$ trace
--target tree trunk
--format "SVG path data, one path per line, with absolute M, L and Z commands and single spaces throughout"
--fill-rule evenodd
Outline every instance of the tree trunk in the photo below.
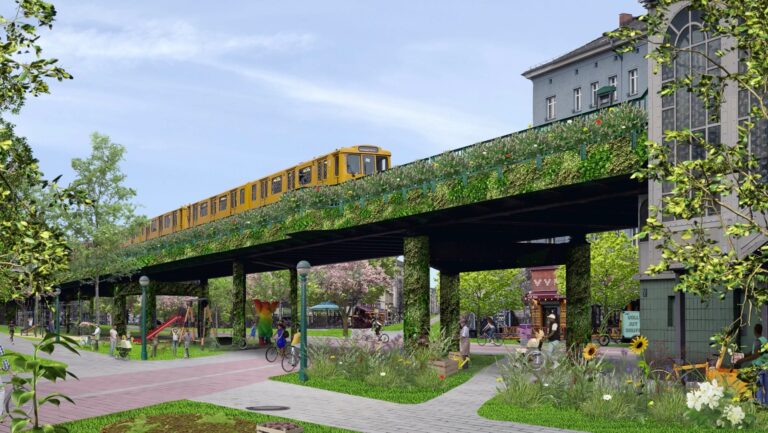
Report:
M 348 323 L 349 315 L 349 311 L 346 306 L 342 306 L 341 310 L 342 320 L 342 334 L 344 338 L 347 338 L 349 334 L 349 328 Z
M 99 292 L 100 286 L 100 281 L 98 275 L 95 280 L 94 288 L 95 290 L 95 295 L 93 299 L 94 303 L 94 321 L 96 325 L 100 325 L 100 310 L 99 312 L 100 296 Z

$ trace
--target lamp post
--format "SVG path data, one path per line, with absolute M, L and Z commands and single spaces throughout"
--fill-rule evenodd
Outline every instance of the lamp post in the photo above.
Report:
M 147 360 L 148 356 L 147 354 L 146 333 L 146 292 L 147 288 L 150 283 L 150 279 L 146 276 L 142 276 L 139 280 L 139 283 L 141 287 L 142 296 L 141 301 L 141 360 Z
M 300 278 L 301 288 L 301 302 L 300 325 L 300 342 L 301 346 L 300 351 L 300 360 L 299 379 L 303 382 L 307 381 L 306 369 L 307 365 L 307 337 L 306 324 L 307 320 L 306 293 L 306 288 L 307 276 L 310 272 L 311 266 L 309 262 L 304 259 L 297 264 L 297 272 Z
M 61 289 L 57 286 L 53 293 L 55 296 L 55 312 L 54 321 L 56 336 L 56 342 L 60 342 L 60 299 Z

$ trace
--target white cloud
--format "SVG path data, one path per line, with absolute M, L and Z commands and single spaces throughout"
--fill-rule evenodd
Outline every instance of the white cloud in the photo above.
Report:
M 269 35 L 229 35 L 201 32 L 198 28 L 186 21 L 143 21 L 127 25 L 111 25 L 105 22 L 85 28 L 63 26 L 57 27 L 56 31 L 46 36 L 46 44 L 55 47 L 56 55 L 65 58 L 74 57 L 89 60 L 103 59 L 122 60 L 150 60 L 157 59 L 185 61 L 206 57 L 215 57 L 219 55 L 237 51 L 251 51 L 276 52 L 307 49 L 314 43 L 314 36 L 310 34 L 280 33 Z
M 398 98 L 375 93 L 346 89 L 334 86 L 322 85 L 298 78 L 259 69 L 239 66 L 234 64 L 212 63 L 208 65 L 236 74 L 267 86 L 292 99 L 333 108 L 345 116 L 360 118 L 368 121 L 418 133 L 432 142 L 432 151 L 442 151 L 484 139 L 495 134 L 499 134 L 507 129 L 504 125 L 496 124 L 470 115 L 408 99 Z

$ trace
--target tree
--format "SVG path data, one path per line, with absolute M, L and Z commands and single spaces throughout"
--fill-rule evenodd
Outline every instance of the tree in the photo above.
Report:
M 290 288 L 290 274 L 288 270 L 282 271 L 266 272 L 255 274 L 251 274 L 246 277 L 246 287 L 248 299 L 258 299 L 266 301 L 278 300 L 279 301 L 288 301 Z
M 478 320 L 483 317 L 495 314 L 503 310 L 514 310 L 522 307 L 523 294 L 522 290 L 525 279 L 524 273 L 517 269 L 496 270 L 461 273 L 460 278 L 460 308 L 463 313 L 474 313 Z
M 130 200 L 137 194 L 134 190 L 123 185 L 126 175 L 120 170 L 120 162 L 124 159 L 125 147 L 111 141 L 109 137 L 94 132 L 91 136 L 92 153 L 87 159 L 74 158 L 71 165 L 77 176 L 69 186 L 82 191 L 89 198 L 88 202 L 74 205 L 62 215 L 71 242 L 71 246 L 80 266 L 90 275 L 95 288 L 95 319 L 98 324 L 100 315 L 99 304 L 99 286 L 101 277 L 115 260 L 119 245 L 126 240 L 136 227 L 137 219 L 134 213 L 135 207 Z
M 383 290 L 391 285 L 391 279 L 381 267 L 371 265 L 368 261 L 356 261 L 318 267 L 314 273 L 317 279 L 319 290 L 326 300 L 333 302 L 340 307 L 344 337 L 348 337 L 348 318 L 353 308 L 361 302 L 371 302 L 380 296 Z
M 77 198 L 73 191 L 57 189 L 56 181 L 50 182 L 44 181 L 31 149 L 24 139 L 16 136 L 12 125 L 0 120 L 0 232 L 0 283 L 2 300 L 18 299 L 26 296 L 50 291 L 55 275 L 67 266 L 68 252 L 60 229 L 49 221 L 46 214 L 51 207 L 62 205 Z M 72 78 L 67 72 L 56 66 L 56 60 L 43 58 L 37 32 L 38 27 L 51 27 L 56 14 L 54 7 L 49 3 L 36 0 L 29 0 L 17 3 L 10 17 L 0 16 L 0 113 L 19 111 L 29 94 L 35 96 L 50 92 L 46 79 L 62 80 Z M 49 193 L 53 201 L 43 201 L 38 193 L 41 189 Z
M 610 35 L 630 42 L 625 49 L 631 49 L 637 40 L 649 39 L 649 58 L 656 62 L 654 73 L 663 72 L 664 83 L 660 92 L 666 100 L 681 95 L 693 94 L 692 102 L 707 109 L 707 120 L 714 121 L 720 119 L 719 113 L 724 104 L 731 104 L 731 113 L 738 111 L 738 126 L 733 116 L 722 116 L 723 120 L 730 119 L 734 123 L 723 127 L 738 127 L 738 139 L 721 141 L 719 134 L 702 133 L 685 124 L 663 131 L 662 143 L 649 141 L 649 165 L 635 176 L 664 184 L 666 188 L 661 207 L 650 207 L 647 225 L 641 236 L 649 235 L 661 251 L 661 260 L 649 267 L 650 274 L 675 269 L 682 270 L 676 290 L 707 297 L 718 294 L 723 299 L 728 291 L 743 289 L 746 308 L 768 302 L 768 287 L 765 283 L 768 270 L 768 217 L 768 184 L 766 178 L 768 155 L 765 132 L 768 127 L 768 28 L 768 10 L 764 0 L 691 0 L 690 7 L 701 22 L 701 32 L 710 49 L 701 50 L 699 46 L 690 47 L 690 39 L 668 32 L 668 23 L 673 19 L 673 0 L 658 0 L 649 14 L 641 18 L 647 25 L 645 32 L 624 28 Z M 667 224 L 664 220 L 686 220 L 691 223 L 682 230 Z M 736 89 L 738 96 L 725 101 L 725 89 Z M 734 64 L 738 58 L 738 67 L 730 67 L 727 58 Z M 691 157 L 675 149 L 689 150 Z M 711 216 L 710 220 L 705 225 L 705 216 Z
M 620 311 L 631 301 L 639 298 L 639 280 L 635 278 L 639 268 L 637 247 L 632 243 L 632 239 L 624 232 L 605 232 L 588 236 L 590 248 L 591 303 L 602 306 L 602 312 L 603 318 L 615 312 Z M 561 294 L 565 295 L 565 266 L 559 266 L 556 272 L 557 285 Z M 603 319 L 600 323 L 606 323 Z

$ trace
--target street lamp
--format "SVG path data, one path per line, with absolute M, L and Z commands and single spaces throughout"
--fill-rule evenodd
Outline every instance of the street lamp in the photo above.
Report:
M 150 283 L 150 279 L 146 276 L 141 276 L 139 282 L 141 289 L 142 294 L 141 305 L 141 360 L 147 360 L 148 356 L 147 355 L 146 330 L 146 292 L 147 288 Z
M 53 293 L 55 296 L 55 313 L 54 320 L 56 336 L 56 342 L 60 342 L 60 299 L 59 297 L 61 293 L 61 289 L 57 286 Z
M 307 376 L 306 372 L 307 364 L 307 335 L 306 324 L 307 320 L 306 293 L 306 286 L 307 276 L 310 272 L 311 266 L 309 262 L 305 260 L 303 260 L 298 263 L 296 269 L 301 281 L 301 304 L 300 327 L 300 342 L 301 346 L 300 351 L 300 360 L 299 379 L 303 382 L 307 381 Z

